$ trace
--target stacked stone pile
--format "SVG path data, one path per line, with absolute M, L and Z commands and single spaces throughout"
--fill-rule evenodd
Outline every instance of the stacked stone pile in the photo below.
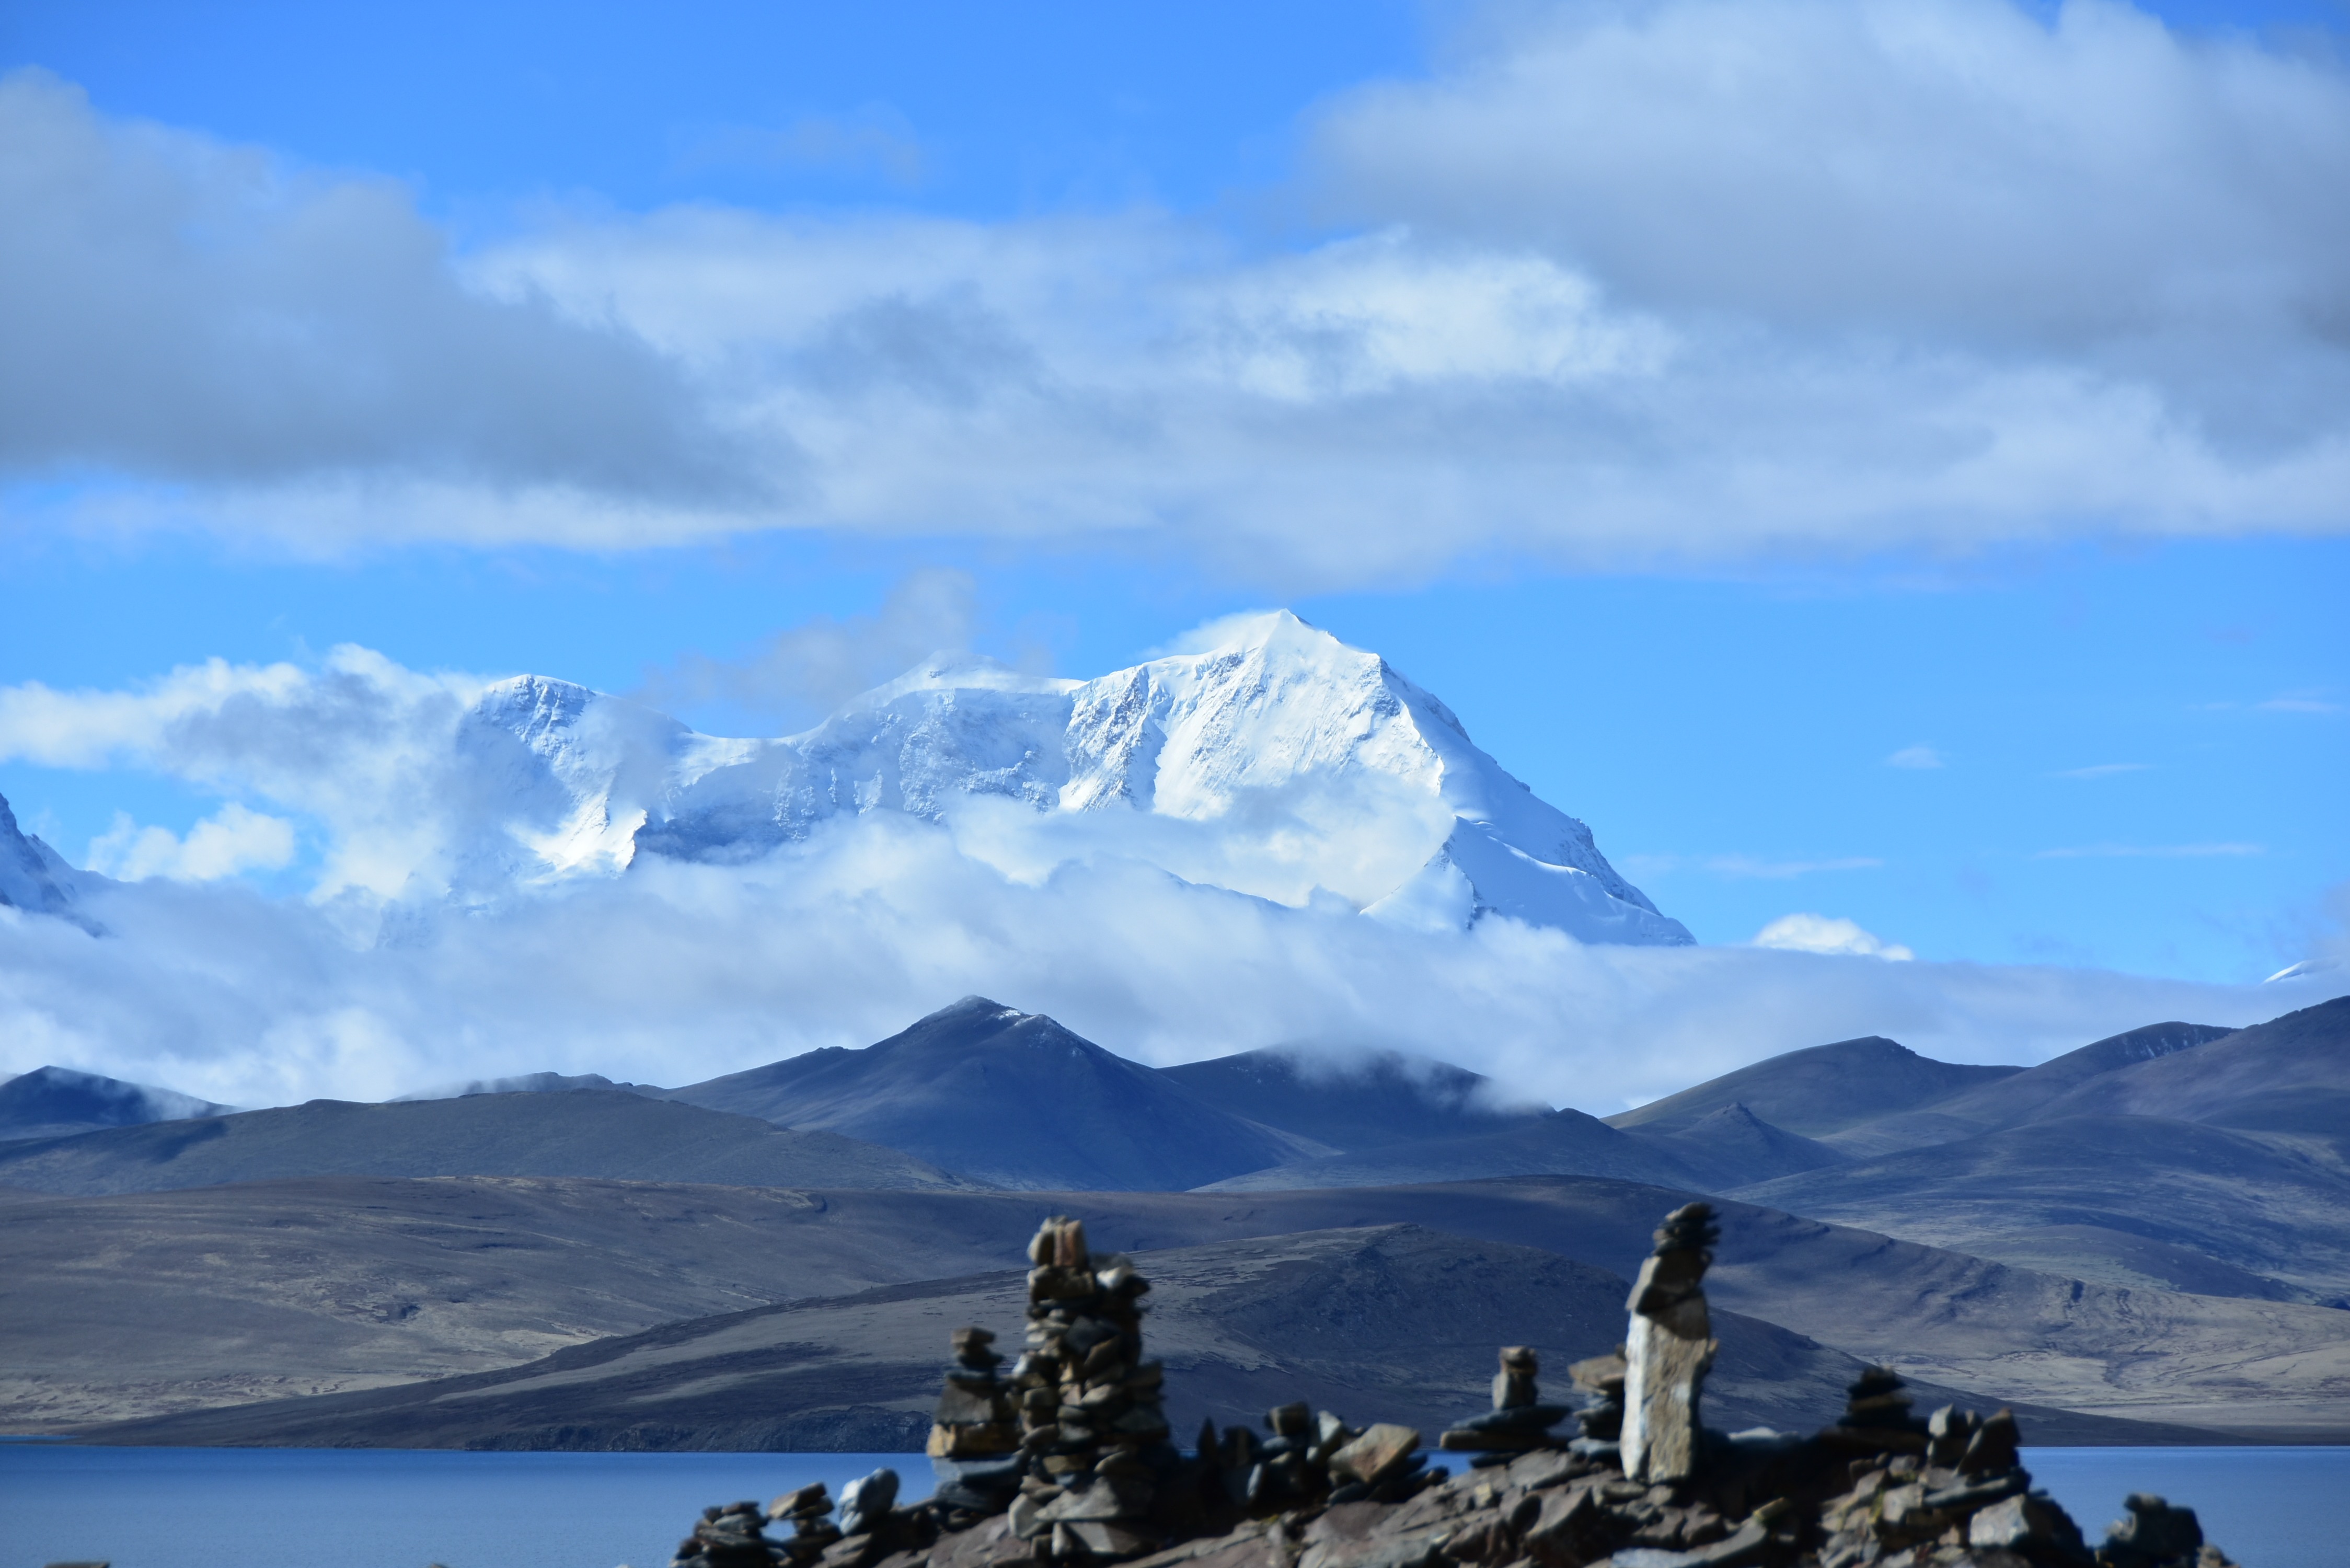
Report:
M 1046 1220 L 1031 1243 L 1026 1348 L 1010 1379 L 1017 1400 L 1023 1472 L 1007 1512 L 1013 1532 L 1062 1560 L 1137 1557 L 1162 1543 L 1159 1483 L 1180 1469 L 1161 1408 L 1163 1369 L 1143 1355 L 1140 1301 L 1149 1285 L 1123 1257 L 1091 1258 L 1081 1221 L 1058 1216 Z
M 1446 1432 L 1442 1446 L 1476 1456 L 1464 1476 L 1429 1467 L 1412 1428 L 1381 1423 L 1358 1431 L 1301 1403 L 1270 1411 L 1263 1439 L 1247 1427 L 1203 1428 L 1196 1455 L 1182 1457 L 1165 1442 L 1159 1369 L 1141 1357 L 1139 1278 L 1122 1259 L 1092 1260 L 1076 1221 L 1049 1220 L 1032 1246 L 1028 1351 L 1005 1376 L 984 1330 L 959 1330 L 931 1441 L 940 1495 L 913 1510 L 896 1507 L 897 1477 L 883 1470 L 847 1490 L 837 1526 L 820 1485 L 778 1498 L 770 1517 L 794 1526 L 790 1538 L 767 1539 L 753 1504 L 711 1510 L 679 1552 L 678 1568 L 1071 1568 L 1123 1557 L 1140 1568 L 2234 1568 L 2187 1511 L 2138 1493 L 2096 1550 L 2022 1466 L 2015 1417 L 1943 1407 L 1920 1420 L 1897 1373 L 1873 1366 L 1851 1385 L 1845 1413 L 1815 1436 L 1709 1431 L 1699 1419 L 1701 1386 L 1714 1350 L 1701 1282 L 1717 1232 L 1710 1209 L 1693 1204 L 1667 1217 L 1629 1300 L 1626 1345 L 1572 1368 L 1587 1402 L 1572 1441 L 1552 1436 L 1565 1408 L 1541 1403 L 1535 1355 L 1523 1345 L 1503 1349 L 1491 1411 Z
M 1012 1388 L 998 1376 L 1003 1356 L 992 1348 L 995 1335 L 983 1328 L 971 1326 L 956 1329 L 951 1338 L 953 1355 L 934 1414 L 934 1423 L 927 1448 L 937 1479 L 935 1501 L 941 1508 L 972 1515 L 961 1525 L 1004 1510 L 1019 1489 L 1026 1460 Z
M 1473 1452 L 1472 1468 L 1491 1467 L 1534 1449 L 1558 1446 L 1550 1430 L 1570 1413 L 1565 1406 L 1540 1402 L 1537 1385 L 1538 1359 L 1532 1346 L 1504 1346 L 1500 1353 L 1501 1366 L 1492 1384 L 1492 1411 L 1461 1421 L 1440 1436 L 1440 1447 L 1447 1450 Z
M 794 1533 L 782 1545 L 790 1561 L 796 1564 L 813 1563 L 820 1559 L 825 1551 L 841 1539 L 841 1532 L 831 1519 L 832 1504 L 824 1483 L 817 1482 L 777 1498 L 771 1503 L 768 1513 L 772 1521 L 791 1525 Z
M 1214 1515 L 1222 1504 L 1243 1514 L 1260 1515 L 1304 1507 L 1366 1501 L 1397 1502 L 1446 1476 L 1444 1470 L 1427 1471 L 1417 1429 L 1383 1422 L 1357 1432 L 1331 1412 L 1314 1413 L 1302 1402 L 1269 1410 L 1264 1420 L 1271 1436 L 1261 1441 L 1246 1427 L 1228 1427 L 1219 1438 L 1211 1422 L 1203 1424 L 1198 1451 L 1203 1474 L 1206 1511 Z
M 765 1568 L 792 1561 L 785 1547 L 764 1537 L 763 1511 L 754 1501 L 708 1508 L 689 1537 L 680 1544 L 672 1563 L 695 1568 Z
M 1583 1445 L 1576 1450 L 1593 1458 L 1603 1452 L 1613 1452 L 1620 1438 L 1625 1411 L 1625 1390 L 1628 1369 L 1626 1345 L 1619 1345 L 1613 1353 L 1571 1364 L 1569 1376 L 1586 1400 L 1575 1417 Z

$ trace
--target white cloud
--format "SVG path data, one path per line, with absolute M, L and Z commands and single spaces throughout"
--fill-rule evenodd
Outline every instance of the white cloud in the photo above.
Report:
M 421 540 L 628 548 L 773 528 L 1135 545 L 1289 589 L 1413 578 L 1471 558 L 1650 566 L 2102 536 L 2337 531 L 2350 524 L 2350 78 L 2336 66 L 2244 41 L 2193 42 L 2097 0 L 2042 18 L 2002 0 L 1659 0 L 1638 5 L 1510 5 L 1478 14 L 1427 80 L 1365 88 L 1315 118 L 1309 166 L 1285 196 L 1354 222 L 1354 233 L 1278 254 L 1201 221 L 1143 213 L 982 223 L 868 213 L 774 217 L 713 208 L 541 215 L 508 241 L 459 258 L 396 186 L 292 175 L 260 152 L 93 115 L 69 88 L 24 73 L 0 83 L 0 174 L 15 221 L 0 237 L 0 460 L 18 482 L 94 469 L 116 483 L 57 493 L 23 482 L 0 497 L 18 526 L 130 529 L 192 524 L 304 552 Z M 865 152 L 856 135 L 800 128 L 781 151 Z
M 964 852 L 959 828 L 885 816 L 848 819 L 766 860 L 735 867 L 641 859 L 628 874 L 475 913 L 413 911 L 385 942 L 353 944 L 337 910 L 265 898 L 237 885 L 153 881 L 103 889 L 93 912 L 113 934 L 99 942 L 57 921 L 0 919 L 0 1069 L 58 1061 L 172 1085 L 236 1104 L 280 1103 L 317 1095 L 382 1096 L 451 1079 L 554 1068 L 677 1084 L 816 1046 L 865 1044 L 967 992 L 1050 1013 L 1114 1050 L 1161 1064 L 1289 1040 L 1402 1047 L 1448 1057 L 1564 1102 L 1605 1112 L 1785 1049 L 1877 1033 L 1947 1059 L 2028 1062 L 2158 1018 L 2245 1023 L 2321 998 L 2320 981 L 2223 988 L 2056 967 L 1910 963 L 1749 947 L 1664 950 L 1591 947 L 1503 920 L 1455 936 L 1405 932 L 1325 903 L 1297 909 L 1185 883 L 1112 852 L 1066 861 L 1036 879 L 1007 875 Z
M 2215 842 L 2167 846 L 2138 846 L 2112 844 L 2052 848 L 2037 852 L 2035 858 L 2058 859 L 2126 857 L 2189 858 L 2256 857 L 2265 853 L 2264 846 L 2245 842 Z
M 2248 37 L 2192 42 L 2125 4 L 2073 0 L 2046 13 L 1993 0 L 1649 0 L 1642 5 L 1538 4 L 1493 8 L 1432 80 L 1373 85 L 1341 98 L 1318 119 L 1317 156 L 1342 211 L 1572 257 L 1641 303 L 1780 320 L 2054 347 L 2135 344 L 2145 369 L 2172 371 L 2158 340 L 2169 332 L 2238 327 L 2279 343 L 2328 334 L 2350 286 L 2350 216 L 2332 196 L 2350 182 L 2350 93 L 2334 62 L 2266 48 Z M 2207 356 L 2202 372 L 2248 369 Z M 2293 421 L 2308 412 L 2277 406 L 2269 416 Z
M 778 733 L 818 721 L 848 698 L 895 679 L 931 654 L 968 649 L 974 627 L 976 583 L 967 573 L 942 567 L 912 570 L 892 587 L 879 612 L 869 616 L 818 617 L 775 634 L 747 657 L 724 660 L 697 654 L 650 673 L 637 697 L 650 705 L 668 711 L 719 698 L 770 721 Z
M 1871 857 L 1848 857 L 1807 860 L 1780 860 L 1742 854 L 1697 857 L 1632 854 L 1617 857 L 1621 868 L 1635 877 L 1692 869 L 1734 878 L 1789 879 L 1818 873 L 1882 868 L 1884 860 Z
M 1936 748 L 1923 744 L 1915 744 L 1897 751 L 1885 758 L 1885 765 L 1906 770 L 1932 770 L 1943 768 L 1946 764 L 1946 759 Z
M 192 134 L 94 115 L 80 90 L 33 68 L 0 77 L 0 462 L 21 475 L 114 470 L 218 494 L 250 486 L 441 482 L 482 493 L 577 493 L 611 506 L 766 502 L 788 454 L 771 441 L 764 465 L 736 446 L 671 364 L 611 324 L 565 320 L 539 297 L 491 298 L 461 285 L 443 234 L 417 214 L 410 192 L 386 180 L 302 176 L 261 153 Z
M 2051 776 L 2085 781 L 2149 770 L 2149 764 L 2136 763 L 2115 763 L 2092 765 L 2060 771 Z
M 134 881 L 160 876 L 196 881 L 216 880 L 251 869 L 280 869 L 292 863 L 296 850 L 295 826 L 286 819 L 255 812 L 234 801 L 192 826 L 183 840 L 161 826 L 139 826 L 127 815 L 119 813 L 110 830 L 91 842 L 87 862 L 88 868 L 116 878 Z
M 2315 714 L 2334 714 L 2343 711 L 2342 704 L 2329 701 L 2309 692 L 2281 694 L 2255 704 L 2260 711 Z
M 1898 961 L 1914 961 L 1914 951 L 1903 946 L 1887 943 L 1849 919 L 1810 913 L 1791 913 L 1771 921 L 1754 937 L 1752 945 L 1759 948 L 1818 954 L 1876 958 Z
M 478 679 L 412 672 L 367 649 L 344 646 L 312 670 L 292 665 L 234 666 L 217 659 L 127 691 L 57 691 L 36 681 L 0 689 L 0 758 L 66 767 L 138 765 L 226 794 L 259 797 L 320 824 L 328 849 L 316 890 L 322 898 L 353 888 L 390 897 L 416 879 L 441 889 L 463 880 L 467 860 L 508 841 L 505 822 L 533 807 L 463 763 L 453 742 L 459 718 L 484 685 Z M 201 827 L 149 874 L 198 875 L 239 840 L 215 837 L 199 846 Z M 166 852 L 151 828 L 98 852 L 130 867 Z

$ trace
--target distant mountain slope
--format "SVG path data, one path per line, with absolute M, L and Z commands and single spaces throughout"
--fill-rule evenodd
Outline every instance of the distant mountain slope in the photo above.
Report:
M 1681 1162 L 1710 1190 L 1721 1191 L 1840 1164 L 1848 1157 L 1834 1147 L 1780 1129 L 1757 1116 L 1739 1102 L 1689 1122 L 1672 1121 L 1625 1128 L 1627 1135 Z
M 1492 1080 L 1447 1063 L 1390 1052 L 1342 1054 L 1274 1046 L 1162 1069 L 1161 1074 L 1220 1109 L 1325 1144 L 1336 1151 L 1357 1151 L 1412 1139 L 1468 1136 L 1496 1130 L 1545 1116 L 1547 1106 L 1509 1106 Z
M 2033 1067 L 1961 1090 L 1917 1110 L 1888 1115 L 1835 1134 L 1835 1147 L 1855 1156 L 1890 1152 L 1964 1137 L 2029 1119 L 2062 1096 L 2091 1079 L 2156 1058 L 2199 1047 L 2232 1033 L 2225 1027 L 2170 1022 L 2138 1028 L 2093 1043 Z
M 463 877 L 493 887 L 548 877 L 616 874 L 640 853 L 705 861 L 743 861 L 806 837 L 827 820 L 884 810 L 934 819 L 972 797 L 1012 801 L 1039 813 L 1129 812 L 1211 825 L 1249 821 L 1244 801 L 1334 792 L 1349 805 L 1335 820 L 1350 825 L 1322 860 L 1284 872 L 1283 897 L 1328 886 L 1397 919 L 1461 927 L 1499 912 L 1592 941 L 1686 944 L 1693 940 L 1608 864 L 1585 824 L 1541 800 L 1471 742 L 1456 714 L 1384 662 L 1283 611 L 1235 622 L 1216 648 L 1161 658 L 1087 681 L 1031 676 L 974 656 L 941 655 L 848 703 L 810 732 L 772 740 L 702 736 L 652 710 L 560 680 L 528 675 L 494 684 L 477 701 L 456 737 L 460 760 L 512 804 L 511 826 L 469 854 Z
M 1814 1139 L 1895 1112 L 1909 1110 L 2022 1071 L 2018 1067 L 1951 1064 L 1924 1057 L 1887 1038 L 1871 1036 L 1788 1052 L 1606 1119 L 1611 1127 L 1675 1128 L 1738 1103 L 1773 1127 Z
M 1355 1152 L 1295 1161 L 1202 1184 L 1199 1190 L 1213 1192 L 1295 1190 L 1322 1188 L 1388 1187 L 1533 1175 L 1594 1176 L 1675 1187 L 1699 1186 L 1695 1171 L 1674 1156 L 1570 1108 L 1501 1130 L 1462 1137 L 1419 1140 Z
M 973 1322 L 1010 1339 L 1025 1309 L 1024 1274 L 1014 1269 L 755 1309 L 583 1345 L 506 1371 L 321 1398 L 283 1400 L 98 1429 L 85 1435 L 96 1442 L 566 1449 L 908 1451 L 924 1440 L 938 1395 L 946 1326 Z M 1495 1345 L 1531 1342 L 1551 1369 L 1609 1349 L 1624 1334 L 1623 1277 L 1534 1249 L 1391 1225 L 1287 1234 L 1133 1255 L 1152 1286 L 1145 1345 L 1165 1363 L 1170 1424 L 1188 1434 L 1204 1418 L 1256 1428 L 1266 1407 L 1297 1398 L 1356 1422 L 1399 1421 L 1431 1431 L 1487 1407 Z M 1706 1387 L 1707 1410 L 1721 1426 L 1814 1429 L 1838 1413 L 1859 1361 L 1766 1322 L 1717 1311 L 1721 1352 Z M 2022 1413 L 2033 1438 L 2190 1436 L 2027 1409 Z M 1929 1404 L 1965 1397 L 1925 1384 L 1914 1391 Z M 1564 1375 L 1554 1371 L 1547 1388 L 1565 1394 Z
M 68 1194 L 120 1193 L 318 1176 L 556 1176 L 772 1186 L 949 1188 L 963 1182 L 910 1156 L 823 1132 L 785 1132 L 755 1120 L 624 1093 L 580 1091 L 564 1095 L 518 1094 L 378 1105 L 330 1101 L 0 1145 L 0 1184 Z
M 2095 1077 L 2046 1102 L 2034 1113 L 2035 1120 L 2086 1115 L 2162 1116 L 2239 1127 L 2307 1130 L 2314 1115 L 2350 1137 L 2350 996 L 2344 996 L 2234 1033 L 2195 1049 L 2142 1061 Z
M 2022 1265 L 2112 1283 L 2350 1307 L 2350 1174 L 2248 1135 L 2180 1120 L 2143 1116 L 2074 1116 L 2043 1121 L 1741 1188 L 1742 1199 Z
M 226 1113 L 233 1108 L 174 1091 L 55 1066 L 43 1066 L 0 1083 L 0 1140 L 65 1137 L 90 1131 Z
M 824 1049 L 669 1092 L 673 1099 L 796 1128 L 834 1132 L 896 1148 L 1001 1187 L 1034 1189 L 1180 1189 L 1290 1158 L 1300 1151 L 1298 1140 L 1217 1108 L 1164 1074 L 1105 1051 L 1045 1016 L 1027 1014 L 982 997 L 967 997 L 870 1047 Z

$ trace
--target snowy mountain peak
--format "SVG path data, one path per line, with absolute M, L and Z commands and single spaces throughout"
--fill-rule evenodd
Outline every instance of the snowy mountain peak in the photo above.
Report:
M 0 796 L 0 904 L 30 913 L 57 916 L 95 933 L 98 928 L 74 909 L 76 879 L 81 875 L 37 836 L 23 834 L 6 798 Z
M 525 676 L 492 686 L 472 711 L 462 742 L 515 803 L 515 875 L 540 879 L 622 869 L 641 853 L 711 862 L 750 859 L 806 837 L 827 820 L 888 810 L 941 821 L 973 803 L 1011 802 L 1048 819 L 1123 814 L 1191 826 L 1122 841 L 1117 852 L 1149 858 L 1181 877 L 1299 902 L 1313 887 L 1336 891 L 1383 919 L 1457 929 L 1496 914 L 1564 930 L 1587 940 L 1686 944 L 1690 937 L 1607 865 L 1584 825 L 1540 800 L 1471 742 L 1453 711 L 1385 663 L 1284 610 L 1219 622 L 1187 649 L 1089 680 L 1030 676 L 974 655 L 938 654 L 800 734 L 767 741 L 702 736 L 650 709 L 563 682 Z

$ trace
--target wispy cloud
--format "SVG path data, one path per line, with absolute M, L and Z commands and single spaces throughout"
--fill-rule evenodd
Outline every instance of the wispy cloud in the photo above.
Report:
M 2034 858 L 2055 859 L 2116 857 L 2194 858 L 2200 857 L 2251 857 L 2266 854 L 2264 846 L 2241 841 L 2168 846 L 2103 845 L 2052 848 L 2037 852 Z
M 673 162 L 681 171 L 723 167 L 819 171 L 856 176 L 877 175 L 903 189 L 919 185 L 928 171 L 930 157 L 905 115 L 884 105 L 870 105 L 846 115 L 806 115 L 783 127 L 726 126 L 702 129 L 681 135 Z
M 1618 859 L 1627 874 L 1645 877 L 1692 869 L 1731 878 L 1787 879 L 1817 873 L 1877 869 L 1885 864 L 1881 858 L 1871 857 L 1849 857 L 1816 859 L 1776 859 L 1741 854 L 1691 856 L 1627 854 Z
M 2316 714 L 2334 714 L 2345 711 L 2341 703 L 2305 691 L 2282 694 L 2255 704 L 2257 710 L 2264 711 Z
M 1923 744 L 1916 744 L 1898 750 L 1884 759 L 1885 765 L 1899 769 L 1915 770 L 1931 770 L 1943 768 L 1947 763 L 1942 753 L 1933 747 Z
M 2089 780 L 2149 770 L 2150 764 L 2139 763 L 2111 763 L 2058 771 L 2050 776 L 2081 780 Z

